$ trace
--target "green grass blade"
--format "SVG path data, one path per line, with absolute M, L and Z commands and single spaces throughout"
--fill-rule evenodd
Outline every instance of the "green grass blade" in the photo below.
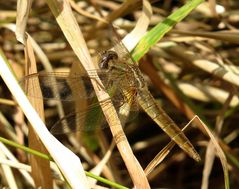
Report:
M 17 143 L 2 137 L 0 137 L 0 142 L 1 142 L 8 145 L 22 150 L 26 152 L 37 156 L 41 158 L 46 159 L 50 161 L 53 161 L 52 157 L 48 155 L 32 149 L 23 145 Z M 85 174 L 90 177 L 95 179 L 103 183 L 118 189 L 128 189 L 128 188 L 114 182 L 108 180 L 104 178 L 93 174 L 89 172 L 85 171 Z
M 132 53 L 131 52 L 133 58 L 136 62 L 141 58 L 149 51 L 150 47 L 154 46 L 165 34 L 171 30 L 173 26 L 174 26 L 183 19 L 193 10 L 200 4 L 205 0 L 190 0 L 183 6 L 177 10 L 169 16 L 162 22 L 158 24 L 147 33 L 140 41 L 135 48 Z

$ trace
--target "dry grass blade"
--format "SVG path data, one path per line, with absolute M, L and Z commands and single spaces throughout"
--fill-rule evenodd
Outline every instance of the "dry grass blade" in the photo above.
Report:
M 128 34 L 127 35 L 122 41 L 125 46 L 126 46 L 130 53 L 131 50 L 132 51 L 142 37 L 143 37 L 147 30 L 150 23 L 150 21 L 152 14 L 152 8 L 150 4 L 147 0 L 143 0 L 143 10 L 141 15 L 136 24 L 136 25 L 132 31 Z
M 207 85 L 203 85 L 196 83 L 190 83 L 182 82 L 178 82 L 178 85 L 184 94 L 191 98 L 206 102 L 215 101 L 219 102 L 222 104 L 224 104 L 228 98 L 229 92 L 225 90 Z M 239 99 L 237 95 L 234 95 L 231 100 L 229 106 L 231 107 L 235 107 L 239 105 Z
M 101 160 L 90 172 L 91 172 L 96 175 L 100 175 L 100 174 L 106 165 L 109 160 L 110 156 L 111 158 L 112 152 L 115 146 L 115 142 L 113 141 L 112 141 L 110 146 L 109 148 L 102 159 Z M 90 179 L 91 186 L 93 187 L 96 183 L 97 181 L 94 179 Z
M 28 38 L 31 43 L 32 47 L 33 47 L 34 51 L 41 61 L 46 71 L 47 70 L 49 72 L 53 72 L 53 69 L 48 59 L 48 58 L 40 47 L 35 41 L 29 34 L 27 34 Z M 76 147 L 83 156 L 84 158 L 89 160 L 90 163 L 91 161 L 91 159 L 87 156 L 89 155 L 85 154 L 84 149 L 80 148 L 78 143 L 73 136 L 69 136 L 69 139 L 72 144 Z M 64 117 L 65 116 L 63 108 L 61 102 L 56 102 L 57 104 L 57 109 L 60 117 Z M 16 26 L 13 24 L 6 24 L 2 26 L 16 33 Z M 56 93 L 59 92 L 55 90 L 52 92 Z M 40 94 L 39 92 L 38 94 Z M 14 137 L 13 138 L 14 140 Z
M 209 144 L 207 148 L 205 162 L 203 173 L 202 184 L 201 189 L 207 189 L 209 186 L 209 177 L 211 173 L 213 164 L 214 163 L 215 155 L 215 147 L 214 143 L 210 140 Z M 216 124 L 216 131 L 218 136 L 220 135 L 222 128 L 222 127 L 224 120 L 224 116 L 227 110 L 232 99 L 234 94 L 232 92 L 228 97 L 219 115 L 218 116 Z
M 13 164 L 18 165 L 19 163 L 19 162 L 15 157 L 3 143 L 0 143 L 0 147 L 3 152 L 4 150 L 4 152 L 10 162 L 11 161 Z M 19 171 L 20 173 L 30 186 L 34 187 L 34 185 L 35 187 L 34 182 L 31 176 L 26 170 L 20 169 Z M 10 164 L 9 166 L 11 166 Z
M 191 63 L 195 66 L 211 74 L 216 76 L 237 86 L 239 86 L 239 78 L 238 74 L 234 73 L 234 71 L 228 68 L 228 66 L 223 64 L 222 66 L 221 64 L 211 61 L 210 61 L 202 57 L 198 54 L 194 54 L 192 55 L 187 53 L 187 49 L 182 47 L 172 47 L 168 49 L 169 52 L 174 54 L 176 56 L 185 60 L 185 62 L 190 63 Z
M 62 5 L 55 3 L 57 2 L 47 1 L 60 26 L 64 34 L 78 57 L 86 70 L 86 71 L 90 70 L 94 70 L 94 66 L 92 62 L 85 43 L 84 39 L 80 30 L 73 16 L 70 8 L 68 3 L 64 1 Z M 118 148 L 120 152 L 134 183 L 136 187 L 141 188 L 149 188 L 148 182 L 141 167 L 134 156 L 125 136 L 119 119 L 115 110 L 110 100 L 107 106 L 102 107 L 103 112 L 109 125 L 111 129 L 112 134 L 116 142 Z M 96 92 L 99 102 L 109 99 L 109 95 L 104 91 L 99 89 L 98 84 L 102 85 L 101 81 L 96 77 L 92 82 L 94 88 Z M 58 7 L 62 7 L 62 8 L 60 13 Z
M 35 183 L 36 187 L 52 188 L 53 186 L 53 181 L 51 175 L 50 165 L 49 161 L 43 159 L 39 157 L 31 155 L 30 159 L 32 168 L 32 173 Z M 26 67 L 26 71 L 27 75 L 30 74 L 37 73 L 36 63 L 35 58 L 31 44 L 29 37 L 28 39 L 27 37 L 25 47 Z M 33 129 L 31 125 L 29 128 L 29 136 L 28 134 L 29 142 L 29 147 L 31 148 L 47 154 L 48 153 L 41 141 L 40 141 L 38 136 Z M 44 120 L 44 115 L 43 100 L 41 99 L 30 98 L 29 100 L 35 109 L 38 113 L 42 120 Z M 27 93 L 34 95 L 35 94 L 41 94 L 39 83 L 30 83 L 28 82 L 26 86 L 25 85 Z M 32 91 L 32 89 L 28 87 L 30 86 L 32 85 L 39 86 L 33 89 Z M 43 176 L 39 177 L 39 174 Z
M 21 163 L 14 162 L 10 160 L 6 159 L 0 158 L 0 164 L 4 164 L 17 169 L 20 170 L 24 170 L 28 172 L 31 172 L 31 167 L 28 165 Z
M 10 188 L 15 189 L 17 189 L 18 188 L 16 182 L 16 181 L 12 172 L 11 167 L 10 167 L 7 165 L 1 164 L 1 165 L 3 172 L 5 178 Z M 2 159 L 6 159 L 6 157 L 3 151 L 2 150 L 1 148 L 0 150 L 0 158 Z
M 16 36 L 17 40 L 23 44 L 25 44 L 25 31 L 28 19 L 29 14 L 31 10 L 32 0 L 26 1 L 22 0 L 18 0 L 20 1 L 17 1 L 17 11 L 16 28 Z
M 28 34 L 28 37 L 34 50 L 34 51 L 38 57 L 41 61 L 44 68 L 47 72 L 53 72 L 53 68 L 48 58 L 44 52 L 41 48 L 32 37 Z M 82 148 L 73 136 L 69 136 L 69 141 L 73 144 L 71 145 L 75 146 L 77 150 L 78 149 L 79 153 L 82 154 L 85 159 L 88 159 L 89 163 L 91 160 L 87 154 L 85 154 L 83 149 Z M 65 115 L 65 113 L 61 102 L 60 101 L 56 101 L 57 110 L 60 118 L 63 118 Z M 57 97 L 59 92 L 56 88 L 55 89 L 53 84 L 53 86 L 53 92 Z M 53 77 L 52 79 L 52 83 L 54 83 L 56 82 Z
M 72 0 L 69 1 L 73 9 L 74 9 L 79 13 L 86 17 L 96 20 L 97 20 L 103 23 L 108 24 L 108 22 L 104 19 L 103 19 L 98 16 L 93 15 L 86 11 L 82 8 L 81 8 Z
M 83 187 L 87 188 L 87 182 L 83 168 L 80 161 L 78 157 L 65 147 L 57 140 L 51 135 L 42 121 L 39 117 L 35 110 L 31 105 L 15 78 L 10 69 L 9 64 L 1 50 L 0 52 L 1 56 L 0 63 L 1 67 L 0 74 L 21 108 L 36 132 L 55 161 L 67 180 L 72 186 L 74 188 Z M 67 164 L 67 162 L 68 161 L 71 163 Z M 64 155 L 66 156 L 62 156 L 62 152 Z
M 171 150 L 175 145 L 176 144 L 172 141 L 166 145 L 153 159 L 147 166 L 144 171 L 147 176 L 154 170 L 156 166 L 160 164 L 170 152 Z
M 86 71 L 94 70 L 94 64 L 93 64 L 81 31 L 74 17 L 68 2 L 66 1 L 56 2 L 58 1 L 52 1 L 48 0 L 47 2 L 63 32 L 74 51 L 81 62 Z M 108 103 L 107 106 L 103 106 L 102 109 L 108 123 L 111 129 L 112 134 L 116 142 L 118 148 L 134 183 L 135 187 L 140 188 L 145 188 L 143 189 L 150 188 L 146 177 L 140 165 L 134 156 L 129 144 L 123 132 L 121 124 L 116 112 L 115 108 L 113 107 L 112 103 Z M 101 90 L 97 87 L 98 84 L 103 85 L 97 76 L 92 82 L 93 86 L 95 90 L 99 101 L 104 101 L 110 97 L 105 91 Z M 94 74 L 97 75 L 97 73 Z
M 116 19 L 120 17 L 121 17 L 127 13 L 125 12 L 132 11 L 132 7 L 134 10 L 136 6 L 134 5 L 139 5 L 139 3 L 142 3 L 138 0 L 129 0 L 124 2 L 119 6 L 121 7 L 119 7 L 110 14 L 107 16 L 106 16 L 105 20 L 106 20 L 110 23 Z M 96 26 L 98 28 L 100 28 L 106 26 L 105 23 L 99 22 L 98 22 Z
M 187 36 L 194 36 L 203 37 L 207 38 L 220 40 L 225 41 L 232 43 L 239 44 L 239 33 L 236 31 L 228 31 L 212 32 L 192 32 L 182 31 L 174 30 L 173 33 L 175 33 Z
M 218 143 L 217 139 L 216 138 L 213 134 L 207 127 L 200 119 L 199 117 L 195 116 L 195 118 L 197 118 L 200 122 L 206 131 L 210 138 L 210 140 L 212 143 L 215 149 L 215 151 L 219 158 L 221 162 L 223 170 L 224 175 L 224 179 L 225 187 L 227 189 L 229 188 L 229 182 L 228 167 L 227 160 L 225 155 L 223 151 Z
M 15 106 L 16 104 L 14 101 L 0 98 L 0 104 L 4 104 L 8 105 Z
M 17 4 L 10 1 L 1 1 L 0 7 L 0 75 L 0 148 L 5 157 L 0 157 L 0 165 L 10 166 L 15 183 L 7 180 L 1 166 L 0 173 L 1 181 L 0 188 L 34 188 L 34 174 L 29 174 L 30 160 L 30 153 L 51 162 L 51 176 L 39 163 L 33 170 L 36 180 L 47 182 L 47 178 L 53 177 L 54 187 L 89 188 L 101 188 L 106 186 L 125 189 L 129 187 L 150 188 L 238 188 L 239 153 L 238 146 L 239 139 L 238 116 L 239 97 L 238 93 L 239 69 L 238 64 L 239 24 L 239 3 L 235 0 L 228 1 L 202 0 L 178 1 L 138 0 L 121 1 L 117 0 L 110 1 L 100 0 L 87 1 L 63 0 L 30 1 L 18 0 Z M 44 104 L 45 126 L 18 87 L 38 79 L 43 96 L 41 96 L 36 83 L 29 87 L 38 91 L 36 95 L 26 91 L 28 97 L 36 103 L 42 98 Z M 26 139 L 32 133 L 26 123 L 28 119 L 50 155 L 44 154 L 27 147 L 29 143 Z M 169 129 L 171 124 L 162 119 L 166 113 L 180 128 L 196 115 L 205 123 L 206 128 L 197 118 L 185 132 L 180 133 L 180 129 Z M 26 61 L 36 62 L 38 73 L 24 76 L 24 68 Z M 99 96 L 98 100 L 90 78 L 94 77 L 96 70 L 104 87 L 97 78 L 92 80 Z M 152 94 L 143 99 L 142 89 L 145 85 Z M 211 142 L 206 130 L 207 126 L 215 137 L 214 142 Z M 179 146 L 169 143 L 170 138 L 176 140 Z M 105 90 L 109 94 L 111 102 L 106 100 Z M 198 160 L 200 155 L 201 161 L 197 164 L 190 156 Z M 145 74 L 141 74 L 137 66 L 140 59 L 139 67 Z M 118 148 L 113 148 L 113 142 L 117 142 Z M 164 111 L 156 111 L 156 106 L 160 107 Z M 15 73 L 18 85 L 12 77 Z M 187 143 L 183 138 L 183 134 L 188 138 Z M 104 106 L 105 117 L 100 106 Z M 190 148 L 183 144 L 192 144 Z M 154 122 L 156 118 L 163 121 Z M 26 48 L 28 55 L 23 54 Z M 153 97 L 155 104 L 150 103 Z M 44 188 L 53 186 L 46 184 Z M 105 118 L 110 122 L 110 128 Z M 36 179 L 36 174 L 42 176 Z M 83 68 L 78 70 L 79 64 Z M 221 146 L 222 152 L 216 142 Z M 114 28 L 112 33 L 111 24 Z
M 147 176 L 154 170 L 157 165 L 159 165 L 170 152 L 173 147 L 175 146 L 175 142 L 172 140 L 159 152 L 147 166 L 144 171 Z M 186 126 L 181 130 L 184 131 L 187 129 L 187 128 L 191 123 L 194 119 L 194 118 L 188 122 Z
M 53 69 L 49 60 L 43 51 L 40 47 L 30 35 L 28 33 L 28 37 L 34 50 L 34 51 L 41 61 L 44 67 L 47 72 L 53 72 Z M 64 117 L 65 116 L 63 108 L 61 103 L 59 102 L 57 102 L 57 109 L 60 117 Z M 54 93 L 58 93 L 58 92 L 55 88 L 53 91 Z M 53 81 L 52 81 L 53 83 L 55 82 Z

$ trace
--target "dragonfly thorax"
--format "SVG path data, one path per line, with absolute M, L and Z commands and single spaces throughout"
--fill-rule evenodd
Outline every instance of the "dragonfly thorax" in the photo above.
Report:
M 111 61 L 116 61 L 118 59 L 118 55 L 115 51 L 107 50 L 109 51 L 104 51 L 101 55 L 101 60 L 99 62 L 99 68 L 102 69 L 108 69 L 109 65 L 110 60 Z

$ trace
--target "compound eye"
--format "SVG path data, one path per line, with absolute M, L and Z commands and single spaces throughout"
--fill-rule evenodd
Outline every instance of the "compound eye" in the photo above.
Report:
M 109 65 L 110 60 L 111 61 L 114 61 L 118 59 L 118 56 L 116 52 L 112 51 L 104 51 L 101 55 L 101 60 L 99 61 L 99 65 L 100 69 L 108 69 Z
M 106 57 L 102 57 L 99 63 L 100 64 L 98 64 L 100 69 L 108 69 L 108 64 L 109 62 L 107 58 Z
M 118 58 L 118 54 L 114 51 L 108 51 L 107 50 L 109 59 L 113 60 L 117 60 Z

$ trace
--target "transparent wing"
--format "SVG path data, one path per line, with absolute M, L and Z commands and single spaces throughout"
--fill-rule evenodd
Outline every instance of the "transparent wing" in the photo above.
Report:
M 38 81 L 42 92 L 42 97 L 41 95 L 36 93 L 30 94 L 27 93 L 27 95 L 36 98 L 42 98 L 46 100 L 50 100 L 71 101 L 75 101 L 76 96 L 73 96 L 73 90 L 77 91 L 79 92 L 77 96 L 77 98 L 91 98 L 95 96 L 93 88 L 91 85 L 91 81 L 90 80 L 91 78 L 95 79 L 95 75 L 92 74 L 91 76 L 80 74 L 69 75 L 69 72 L 40 72 L 38 73 L 29 75 L 23 78 L 20 83 L 23 88 L 28 87 L 28 90 L 24 90 L 26 91 L 31 90 L 35 91 L 36 88 L 37 90 Z M 105 74 L 102 74 L 105 72 L 100 72 L 98 73 L 102 75 L 102 79 L 104 77 L 105 84 L 108 85 L 107 82 L 107 78 Z M 79 85 L 80 82 L 83 85 Z
M 80 74 L 69 75 L 70 74 L 66 72 L 38 72 L 40 73 L 28 75 L 21 81 L 21 85 L 28 84 L 30 89 L 34 90 L 35 89 L 38 81 L 42 91 L 42 96 L 36 94 L 30 96 L 37 98 L 42 98 L 43 95 L 43 100 L 59 100 L 63 102 L 75 102 L 80 99 L 84 99 L 88 101 L 89 106 L 87 108 L 80 111 L 74 111 L 70 113 L 63 118 L 56 122 L 51 128 L 51 132 L 54 134 L 60 134 L 78 131 L 91 131 L 95 129 L 95 125 L 100 125 L 102 122 L 103 115 L 101 110 L 100 103 L 105 106 L 109 103 L 109 99 L 103 102 L 98 102 L 93 88 L 90 80 L 91 78 L 95 79 L 93 74 L 89 75 L 91 76 Z M 122 111 L 122 105 L 126 103 L 130 104 L 133 111 L 137 111 L 136 94 L 136 87 L 131 83 L 129 87 L 128 82 L 132 80 L 130 75 L 120 74 L 115 75 L 114 73 L 110 75 L 103 71 L 98 72 L 98 73 L 104 85 L 107 90 L 114 105 L 118 111 Z M 107 125 L 103 123 L 104 127 L 103 128 Z M 79 85 L 80 82 L 83 85 Z
M 114 45 L 113 48 L 118 55 L 120 60 L 132 66 L 138 66 L 136 62 L 133 59 L 130 53 L 123 43 L 122 42 L 120 37 L 116 30 L 113 28 L 114 38 L 112 40 Z

